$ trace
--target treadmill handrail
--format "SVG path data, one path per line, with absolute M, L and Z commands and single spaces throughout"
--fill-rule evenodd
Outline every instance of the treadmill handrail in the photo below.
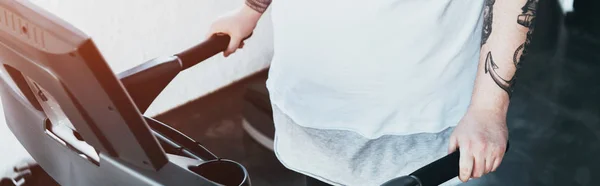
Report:
M 460 150 L 455 151 L 429 164 L 422 167 L 417 170 L 406 176 L 395 178 L 384 183 L 382 186 L 430 186 L 439 185 L 449 180 L 458 176 L 460 167 L 459 165 L 460 157 Z M 508 152 L 510 144 L 507 141 L 506 152 Z
M 226 50 L 231 38 L 229 35 L 223 34 L 215 34 L 206 40 L 194 46 L 175 55 L 180 59 L 182 68 L 181 70 L 185 70 L 217 54 Z
M 230 40 L 230 36 L 225 34 L 216 34 L 202 42 L 173 56 L 156 58 L 123 72 L 117 75 L 133 100 L 135 104 L 142 113 L 146 111 L 150 105 L 164 89 L 180 72 L 208 59 L 225 50 L 229 44 Z

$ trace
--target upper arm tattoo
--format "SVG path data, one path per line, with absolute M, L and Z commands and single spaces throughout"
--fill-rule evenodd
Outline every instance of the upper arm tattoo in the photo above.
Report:
M 492 31 L 493 10 L 493 6 L 495 2 L 495 0 L 485 0 L 484 8 L 483 13 L 483 20 L 484 18 L 482 34 L 481 43 L 482 47 L 485 44 L 490 35 Z
M 527 47 L 530 43 L 532 34 L 534 29 L 535 23 L 536 14 L 537 6 L 539 0 L 527 0 L 526 4 L 522 7 L 522 12 L 517 18 L 517 23 L 522 26 L 528 28 L 528 32 L 527 33 L 525 42 L 518 47 L 515 52 L 513 57 L 513 61 L 516 67 L 519 67 L 517 63 L 521 60 L 519 59 L 526 54 L 526 49 Z
M 247 6 L 248 6 L 253 9 L 257 11 L 257 12 L 264 13 L 270 4 L 271 4 L 272 0 L 246 0 L 245 2 Z

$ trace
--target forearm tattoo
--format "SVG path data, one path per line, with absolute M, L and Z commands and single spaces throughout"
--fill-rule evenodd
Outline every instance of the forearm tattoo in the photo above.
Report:
M 271 4 L 272 0 L 246 0 L 245 3 L 248 6 L 258 12 L 263 13 L 264 13 L 270 4 Z
M 522 8 L 522 12 L 517 18 L 517 23 L 529 29 L 526 35 L 526 39 L 524 43 L 517 47 L 514 53 L 513 57 L 513 61 L 515 68 L 519 68 L 518 64 L 522 56 L 526 55 L 526 49 L 530 42 L 534 27 L 536 14 L 537 4 L 539 0 L 528 0 Z M 489 74 L 493 81 L 510 96 L 512 95 L 513 87 L 516 81 L 516 77 L 514 76 L 507 80 L 507 78 L 503 78 L 495 71 L 500 68 L 498 66 L 493 59 L 492 52 L 493 51 L 489 51 L 486 57 L 484 70 L 485 74 Z M 485 0 L 483 16 L 484 21 L 483 25 L 481 45 L 482 47 L 486 43 L 488 39 L 492 32 L 493 10 L 493 6 L 496 0 Z
M 514 76 L 509 80 L 507 80 L 501 77 L 495 70 L 499 68 L 498 65 L 494 62 L 493 57 L 491 51 L 487 53 L 484 70 L 486 74 L 490 74 L 491 77 L 496 84 L 502 89 L 508 93 L 509 97 L 511 96 L 512 92 L 512 86 L 514 82 Z

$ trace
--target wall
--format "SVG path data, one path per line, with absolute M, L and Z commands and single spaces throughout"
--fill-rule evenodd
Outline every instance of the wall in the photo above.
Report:
M 171 55 L 194 45 L 203 40 L 210 25 L 217 17 L 242 5 L 245 0 L 178 0 L 174 1 L 164 0 L 31 0 L 31 1 L 79 28 L 93 39 L 112 69 L 117 73 L 135 66 L 153 58 L 161 56 Z M 218 55 L 180 74 L 166 89 L 151 106 L 145 114 L 152 116 L 163 112 L 213 91 L 251 74 L 267 67 L 270 61 L 272 54 L 271 23 L 267 13 L 260 22 L 252 38 L 248 39 L 244 49 L 227 58 Z

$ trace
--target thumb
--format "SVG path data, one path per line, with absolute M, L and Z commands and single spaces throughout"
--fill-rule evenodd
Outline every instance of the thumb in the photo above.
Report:
M 230 41 L 228 46 L 226 50 L 224 52 L 224 56 L 227 57 L 236 51 L 239 47 L 242 39 L 239 37 L 231 35 Z
M 216 34 L 223 32 L 218 30 L 222 30 L 224 29 L 219 29 L 219 28 L 216 24 L 212 24 L 205 36 L 205 39 L 207 39 L 211 37 Z

